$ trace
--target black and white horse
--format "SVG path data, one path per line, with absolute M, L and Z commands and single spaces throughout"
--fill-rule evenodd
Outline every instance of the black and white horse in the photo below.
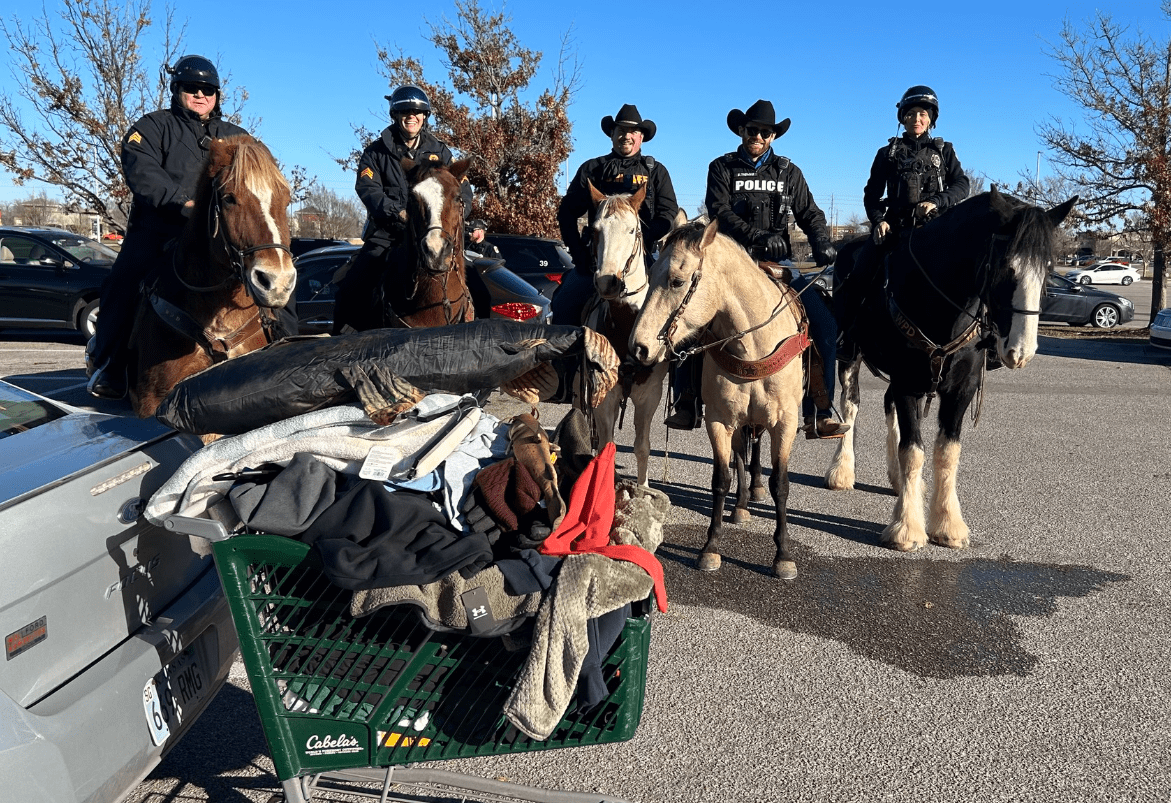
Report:
M 956 488 L 963 417 L 983 384 L 986 351 L 994 348 L 1001 362 L 1010 369 L 1023 368 L 1036 353 L 1040 304 L 1051 265 L 1055 231 L 1073 208 L 1076 197 L 1048 211 L 993 190 L 968 200 L 906 236 L 883 264 L 853 267 L 861 241 L 846 246 L 837 258 L 835 274 L 850 273 L 834 292 L 835 315 L 846 338 L 838 356 L 858 354 L 852 361 L 839 361 L 843 417 L 850 426 L 825 477 L 830 489 L 852 489 L 855 478 L 854 440 L 859 399 L 859 369 L 862 361 L 891 380 L 883 402 L 888 424 L 888 476 L 898 496 L 892 522 L 883 532 L 882 543 L 903 552 L 918 549 L 930 541 L 953 549 L 969 546 L 969 529 L 962 517 Z M 926 519 L 924 515 L 924 448 L 920 422 L 932 397 L 938 395 L 938 428 L 933 454 L 934 486 Z

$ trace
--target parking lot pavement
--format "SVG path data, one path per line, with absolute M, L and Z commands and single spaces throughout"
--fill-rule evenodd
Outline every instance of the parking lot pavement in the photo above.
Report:
M 1022 371 L 991 371 L 979 424 L 965 431 L 959 494 L 974 546 L 961 552 L 934 547 L 903 555 L 877 546 L 895 502 L 886 482 L 880 381 L 866 376 L 858 428 L 858 480 L 855 491 L 829 492 L 821 482 L 835 445 L 798 440 L 790 469 L 789 521 L 799 569 L 798 579 L 784 583 L 769 576 L 773 550 L 769 507 L 753 503 L 751 522 L 728 525 L 723 569 L 706 575 L 695 568 L 709 512 L 710 450 L 703 432 L 654 432 L 650 482 L 668 493 L 674 505 L 659 556 L 666 572 L 670 611 L 654 615 L 648 685 L 639 732 L 627 743 L 446 763 L 446 768 L 558 789 L 594 791 L 638 803 L 845 801 L 1166 801 L 1171 784 L 1171 686 L 1166 679 L 1171 653 L 1166 624 L 1171 617 L 1171 539 L 1166 538 L 1171 476 L 1171 355 L 1142 344 L 1042 337 L 1037 359 Z M 232 681 L 197 725 L 128 800 L 132 801 L 266 801 L 277 786 L 246 680 L 238 664 Z M 18 384 L 77 383 L 81 347 L 54 342 L 18 355 L 0 338 L 0 376 L 14 377 L 13 360 L 22 360 Z M 620 473 L 634 472 L 630 425 L 618 434 Z M 495 395 L 488 410 L 504 417 L 518 407 Z M 544 406 L 541 421 L 551 428 L 565 408 Z

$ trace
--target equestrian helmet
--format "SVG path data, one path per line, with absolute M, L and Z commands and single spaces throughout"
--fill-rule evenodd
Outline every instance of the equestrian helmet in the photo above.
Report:
M 428 116 L 431 112 L 431 105 L 425 92 L 416 85 L 404 85 L 394 90 L 392 94 L 384 97 L 390 102 L 390 113 L 422 112 Z
M 897 104 L 897 120 L 901 123 L 906 109 L 915 106 L 919 106 L 928 110 L 931 115 L 931 126 L 934 127 L 938 120 L 939 112 L 938 98 L 933 89 L 924 85 L 916 85 L 908 89 Z
M 171 75 L 170 88 L 172 92 L 177 91 L 178 86 L 185 83 L 196 84 L 207 84 L 220 91 L 220 81 L 217 70 L 210 60 L 204 57 L 196 55 L 186 55 L 179 59 L 173 67 L 167 68 L 167 72 Z

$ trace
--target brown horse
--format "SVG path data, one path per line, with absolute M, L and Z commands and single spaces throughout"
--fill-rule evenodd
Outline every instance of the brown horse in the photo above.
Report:
M 287 213 L 291 190 L 268 149 L 249 135 L 213 140 L 197 185 L 193 212 L 181 235 L 146 288 L 131 338 L 129 395 L 137 416 L 151 416 L 161 401 L 180 380 L 216 363 L 259 348 L 269 342 L 265 327 L 271 320 L 271 310 L 285 306 L 295 287 L 296 275 L 291 256 Z
M 434 162 L 417 163 L 405 158 L 401 163 L 410 188 L 405 217 L 407 229 L 403 243 L 375 258 L 363 259 L 364 250 L 350 264 L 340 284 L 335 305 L 335 334 L 347 326 L 359 331 L 382 328 L 443 326 L 472 320 L 475 313 L 466 275 L 463 248 L 463 202 L 460 185 L 472 160 L 462 159 L 447 167 Z
M 745 427 L 756 427 L 769 431 L 773 469 L 768 484 L 774 501 L 776 521 L 774 535 L 777 551 L 772 570 L 781 579 L 795 579 L 797 571 L 788 546 L 786 509 L 789 484 L 787 467 L 800 416 L 803 381 L 802 353 L 809 340 L 800 323 L 804 317 L 795 293 L 761 269 L 738 243 L 719 232 L 717 222 L 706 224 L 688 224 L 669 234 L 651 271 L 649 294 L 635 324 L 630 343 L 632 355 L 645 365 L 704 352 L 702 398 L 706 407 L 705 420 L 713 451 L 713 506 L 707 541 L 699 558 L 699 569 L 712 572 L 720 567 L 720 538 L 726 497 L 731 487 L 731 460 L 735 456 L 740 486 L 737 509 L 748 502 L 743 451 Z

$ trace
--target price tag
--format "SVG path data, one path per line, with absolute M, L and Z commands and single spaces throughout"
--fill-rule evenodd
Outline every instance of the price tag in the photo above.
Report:
M 401 450 L 394 446 L 382 445 L 371 448 L 360 469 L 359 476 L 364 479 L 379 481 L 384 481 L 392 475 L 403 457 Z

